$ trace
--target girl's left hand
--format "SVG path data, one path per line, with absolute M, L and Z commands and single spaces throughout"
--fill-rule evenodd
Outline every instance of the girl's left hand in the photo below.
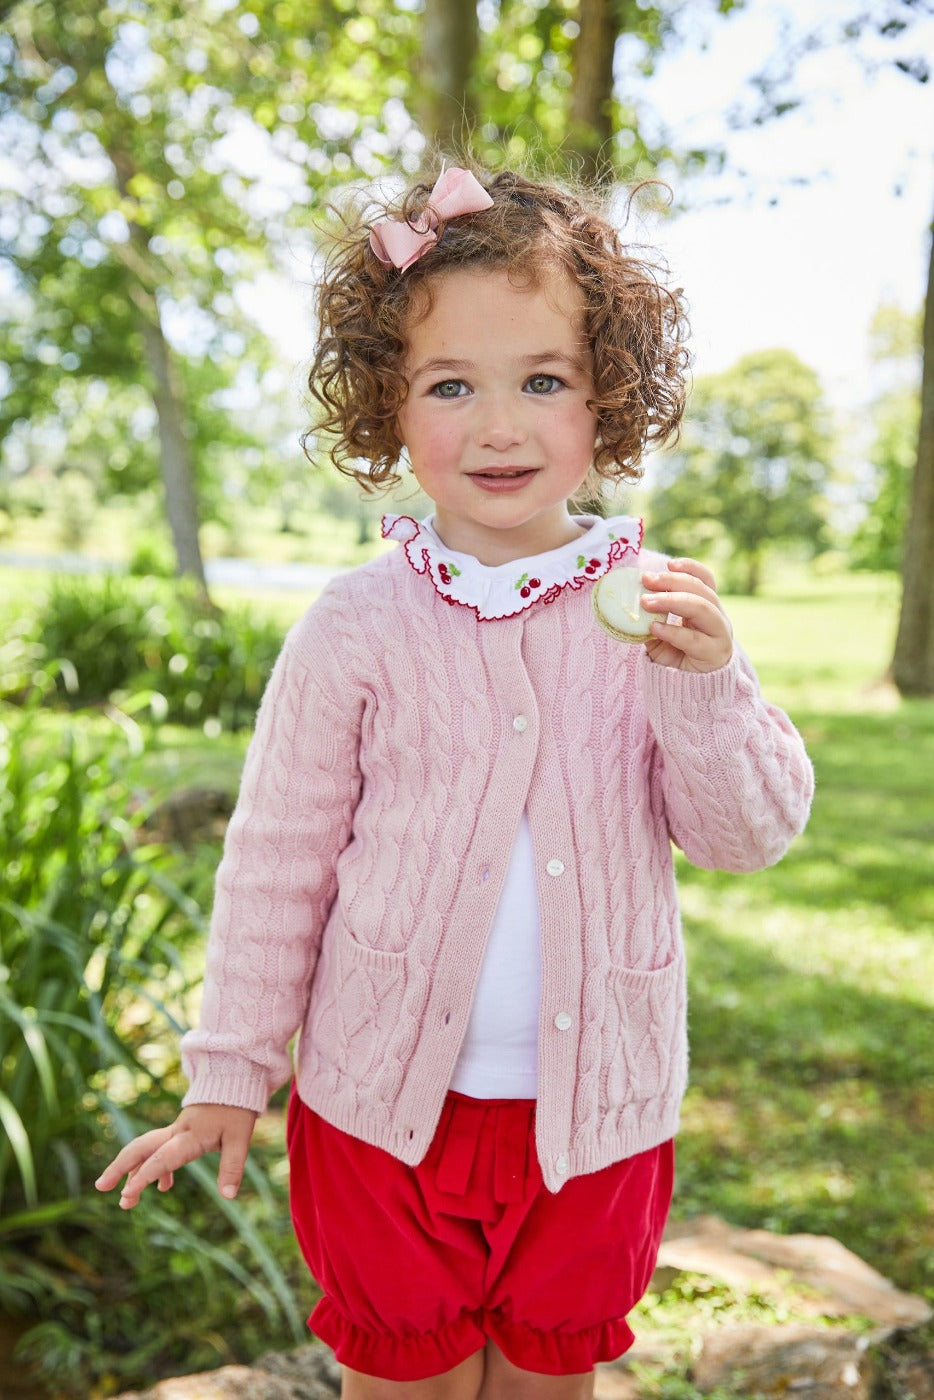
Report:
M 714 576 L 707 567 L 694 560 L 683 558 L 671 560 L 666 572 L 644 573 L 642 579 L 647 592 L 640 601 L 647 611 L 663 615 L 652 623 L 652 635 L 644 645 L 652 663 L 699 673 L 712 672 L 727 664 L 733 651 L 732 628 L 717 594 Z M 669 623 L 664 619 L 669 613 L 681 619 L 681 623 Z

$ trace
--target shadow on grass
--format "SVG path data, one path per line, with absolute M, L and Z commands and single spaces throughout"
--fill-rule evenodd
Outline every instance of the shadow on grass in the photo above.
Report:
M 934 1053 L 930 1009 L 903 996 L 871 992 L 843 979 L 793 971 L 763 950 L 716 930 L 712 922 L 691 918 L 685 927 L 689 952 L 692 1073 L 680 1143 L 676 1211 L 683 1216 L 712 1211 L 738 1224 L 833 1235 L 902 1287 L 920 1291 L 934 1277 L 934 1229 L 929 1206 L 934 1183 Z

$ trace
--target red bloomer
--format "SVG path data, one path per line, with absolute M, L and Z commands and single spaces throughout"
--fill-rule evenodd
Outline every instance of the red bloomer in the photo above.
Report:
M 288 1126 L 292 1216 L 301 1250 L 323 1294 L 308 1323 L 353 1370 L 393 1380 L 417 1380 L 449 1371 L 492 1340 L 516 1367 L 554 1375 L 584 1373 L 629 1349 L 634 1336 L 624 1318 L 648 1287 L 671 1199 L 674 1144 L 668 1142 L 592 1174 L 570 1179 L 556 1195 L 545 1188 L 534 1148 L 535 1101 L 478 1100 L 450 1092 L 426 1158 L 415 1168 L 333 1127 L 304 1105 L 293 1089 Z

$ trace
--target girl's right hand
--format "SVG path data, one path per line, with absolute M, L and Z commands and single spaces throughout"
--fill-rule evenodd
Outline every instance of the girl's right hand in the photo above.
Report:
M 223 1105 L 198 1104 L 185 1107 L 172 1125 L 143 1134 L 129 1142 L 106 1168 L 94 1184 L 99 1191 L 110 1191 L 126 1173 L 127 1178 L 119 1202 L 121 1209 L 130 1209 L 137 1204 L 146 1186 L 157 1181 L 159 1191 L 168 1191 L 173 1184 L 175 1170 L 213 1151 L 220 1151 L 218 1183 L 221 1194 L 227 1198 L 235 1197 L 241 1183 L 254 1124 L 258 1115 L 250 1110 Z

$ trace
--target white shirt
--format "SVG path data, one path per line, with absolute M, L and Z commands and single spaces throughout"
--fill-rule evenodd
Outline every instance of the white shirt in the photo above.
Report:
M 523 813 L 487 943 L 467 1029 L 450 1087 L 474 1098 L 536 1098 L 538 1076 L 538 1031 L 541 983 L 540 919 L 532 840 L 527 816 Z

